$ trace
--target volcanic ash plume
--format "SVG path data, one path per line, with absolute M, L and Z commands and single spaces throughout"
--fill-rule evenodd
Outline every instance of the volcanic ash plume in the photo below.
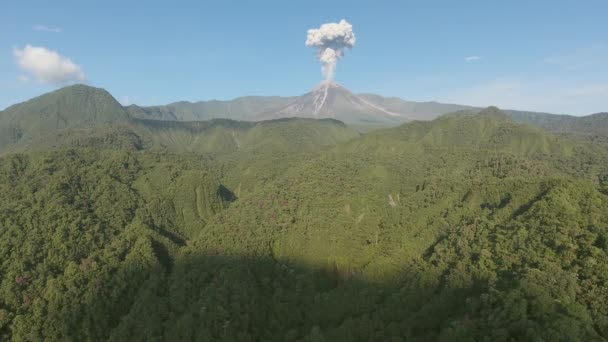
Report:
M 337 61 L 343 57 L 345 50 L 353 48 L 356 40 L 352 29 L 352 25 L 343 19 L 338 23 L 329 23 L 321 25 L 319 29 L 312 29 L 308 30 L 307 35 L 306 46 L 317 48 L 317 56 L 322 64 L 322 70 L 325 80 L 333 80 Z

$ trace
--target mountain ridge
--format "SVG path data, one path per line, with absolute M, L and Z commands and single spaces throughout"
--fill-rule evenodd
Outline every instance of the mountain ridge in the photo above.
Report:
M 68 128 L 102 125 L 113 122 L 124 122 L 135 119 L 183 122 L 196 122 L 222 118 L 255 122 L 287 117 L 332 118 L 366 131 L 372 128 L 392 127 L 414 120 L 428 120 L 456 112 L 476 113 L 484 109 L 474 107 L 432 102 L 419 103 L 405 101 L 398 98 L 386 98 L 371 94 L 356 95 L 334 82 L 327 82 L 319 85 L 306 94 L 297 97 L 263 96 L 246 96 L 227 101 L 214 100 L 191 103 L 183 101 L 164 106 L 142 107 L 135 105 L 123 106 L 105 89 L 80 84 L 65 87 L 14 105 L 0 112 L 0 150 L 25 140 L 51 132 Z M 602 113 L 581 117 L 509 110 L 503 111 L 515 121 L 542 127 L 553 132 L 603 136 L 608 135 L 608 114 Z
M 180 101 L 158 106 L 144 106 L 132 105 L 127 107 L 133 117 L 152 119 L 169 119 L 183 121 L 197 121 L 192 119 L 192 110 L 199 106 L 207 106 L 214 104 L 220 107 L 235 107 L 240 108 L 239 103 L 252 99 L 265 103 L 269 109 L 261 110 L 252 110 L 244 107 L 239 115 L 232 111 L 225 115 L 226 111 L 213 113 L 205 110 L 201 115 L 193 115 L 200 119 L 206 119 L 218 117 L 228 117 L 236 120 L 255 121 L 290 116 L 314 117 L 314 110 L 308 110 L 308 113 L 300 113 L 296 110 L 286 110 L 286 107 L 297 107 L 304 97 L 314 97 L 315 91 L 322 87 L 325 82 L 321 82 L 310 91 L 300 96 L 245 96 L 227 100 L 214 100 L 192 102 Z M 395 116 L 388 115 L 388 120 L 379 124 L 373 120 L 349 120 L 342 117 L 337 118 L 349 124 L 368 126 L 373 126 L 377 128 L 395 126 L 407 121 L 416 120 L 430 120 L 446 114 L 461 111 L 480 111 L 485 108 L 473 106 L 433 101 L 412 101 L 404 100 L 398 97 L 386 97 L 369 93 L 353 93 L 345 89 L 346 91 L 359 99 L 367 102 L 367 106 L 372 107 L 371 112 L 393 113 L 402 116 L 403 120 L 395 120 Z M 563 123 L 577 120 L 588 116 L 578 116 L 521 110 L 503 109 L 508 115 L 518 122 L 531 124 L 545 128 L 555 132 L 559 132 Z M 171 112 L 169 116 L 163 116 L 158 112 Z M 608 128 L 600 133 L 608 133 Z M 183 110 L 182 106 L 191 107 Z M 312 107 L 304 105 L 304 109 Z

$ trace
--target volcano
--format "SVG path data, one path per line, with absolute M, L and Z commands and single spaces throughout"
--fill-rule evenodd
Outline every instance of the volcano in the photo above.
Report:
M 409 121 L 408 117 L 401 113 L 391 111 L 360 96 L 354 94 L 334 81 L 324 81 L 307 93 L 298 97 L 294 98 L 286 105 L 270 112 L 266 112 L 256 116 L 256 119 L 260 120 L 289 117 L 324 118 L 331 118 L 339 120 L 349 124 L 376 124 L 380 125 L 400 123 Z

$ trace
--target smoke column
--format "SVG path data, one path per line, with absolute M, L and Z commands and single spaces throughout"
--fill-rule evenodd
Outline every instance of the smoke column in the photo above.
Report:
M 343 19 L 338 23 L 327 23 L 322 25 L 317 29 L 312 29 L 308 30 L 307 35 L 306 46 L 316 48 L 317 56 L 321 62 L 323 75 L 326 80 L 333 80 L 337 61 L 344 56 L 345 51 L 354 47 L 356 39 L 351 27 L 353 26 Z

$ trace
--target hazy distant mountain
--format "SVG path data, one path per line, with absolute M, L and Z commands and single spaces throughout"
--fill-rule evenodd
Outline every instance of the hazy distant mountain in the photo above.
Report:
M 295 97 L 282 97 L 274 96 L 266 97 L 258 96 L 242 97 L 226 101 L 202 101 L 194 103 L 186 102 L 178 102 L 163 106 L 141 107 L 133 105 L 126 108 L 133 117 L 142 119 L 161 120 L 194 121 L 206 120 L 214 118 L 227 118 L 239 120 L 256 121 L 289 117 L 322 118 L 334 118 L 349 124 L 365 124 L 385 126 L 389 126 L 402 123 L 411 119 L 397 111 L 388 110 L 375 101 L 356 95 L 333 81 L 327 81 L 320 84 L 304 95 Z M 455 109 L 451 107 L 446 110 L 442 108 L 431 116 L 434 117 Z
M 367 94 L 360 94 L 357 96 L 384 108 L 392 112 L 399 113 L 413 120 L 431 120 L 446 113 L 455 112 L 455 111 L 480 109 L 480 108 L 455 104 L 447 104 L 435 102 L 416 102 L 403 100 L 395 97 L 383 97 L 378 95 L 366 93 Z
M 352 125 L 373 127 L 394 126 L 412 120 L 431 120 L 446 114 L 461 111 L 479 111 L 483 108 L 466 105 L 408 101 L 394 97 L 384 97 L 369 93 L 355 94 L 335 82 L 323 82 L 304 95 L 291 97 L 268 96 L 252 96 L 223 101 L 178 102 L 163 106 L 142 107 L 134 105 L 127 107 L 129 114 L 135 118 L 155 120 L 196 121 L 218 118 L 227 118 L 238 120 L 256 121 L 288 117 L 333 118 Z M 602 122 L 603 113 L 596 116 L 581 117 L 515 110 L 503 110 L 517 122 L 533 124 L 557 132 L 573 132 L 589 134 L 608 134 L 608 125 Z
M 293 97 L 265 96 L 246 96 L 227 101 L 223 101 L 215 100 L 194 102 L 194 103 L 183 101 L 160 106 L 141 107 L 136 105 L 126 107 L 131 116 L 141 119 L 187 121 L 201 121 L 216 118 L 225 118 L 241 120 L 254 116 L 259 113 L 269 111 L 285 105 L 291 101 Z
M 401 113 L 388 110 L 382 106 L 352 93 L 347 89 L 332 81 L 325 81 L 320 84 L 309 92 L 294 99 L 284 107 L 254 116 L 255 119 L 279 118 L 284 117 L 332 118 L 337 119 L 349 124 L 393 125 L 409 121 L 409 118 Z

